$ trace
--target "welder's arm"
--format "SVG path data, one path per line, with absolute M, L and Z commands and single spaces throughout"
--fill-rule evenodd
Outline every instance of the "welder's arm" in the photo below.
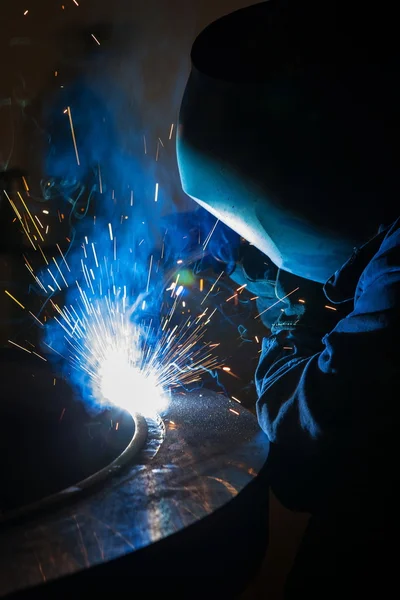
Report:
M 360 422 L 365 421 L 369 407 L 365 405 L 365 397 L 371 396 L 371 389 L 379 391 L 381 383 L 392 378 L 398 367 L 399 355 L 398 342 L 400 330 L 400 227 L 398 221 L 390 230 L 377 253 L 366 268 L 359 283 L 353 312 L 339 322 L 335 328 L 322 339 L 322 349 L 318 351 L 313 340 L 300 328 L 291 332 L 287 338 L 281 333 L 265 340 L 256 376 L 256 382 L 258 395 L 257 410 L 260 425 L 272 441 L 283 446 L 311 447 L 315 440 L 324 439 L 358 417 Z M 377 402 L 384 403 L 384 398 L 378 397 Z

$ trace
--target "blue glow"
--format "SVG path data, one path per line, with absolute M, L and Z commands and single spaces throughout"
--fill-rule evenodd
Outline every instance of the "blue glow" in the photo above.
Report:
M 95 91 L 77 83 L 51 107 L 54 114 L 54 131 L 46 164 L 49 179 L 43 187 L 46 199 L 63 203 L 72 232 L 70 240 L 39 275 L 48 298 L 45 303 L 47 309 L 51 306 L 54 317 L 45 327 L 44 346 L 51 349 L 56 368 L 66 374 L 88 406 L 115 404 L 134 412 L 150 413 L 166 408 L 166 391 L 172 386 L 199 383 L 201 371 L 211 373 L 218 363 L 201 340 L 208 316 L 174 323 L 172 315 L 185 296 L 185 284 L 179 282 L 180 271 L 190 264 L 205 267 L 215 262 L 226 261 L 225 269 L 229 270 L 235 262 L 230 250 L 237 247 L 238 237 L 220 223 L 209 241 L 206 255 L 201 246 L 216 220 L 189 201 L 192 212 L 179 214 L 172 199 L 173 181 L 169 171 L 150 155 L 151 137 L 144 137 L 142 128 L 121 130 L 116 121 L 116 109 L 110 110 Z M 64 107 L 71 106 L 79 155 L 78 164 Z

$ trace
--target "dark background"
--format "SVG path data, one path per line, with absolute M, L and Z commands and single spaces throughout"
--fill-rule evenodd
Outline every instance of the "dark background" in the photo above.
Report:
M 58 81 L 61 86 L 64 78 L 80 72 L 93 79 L 111 78 L 125 90 L 128 98 L 135 106 L 135 118 L 141 118 L 156 134 L 164 133 L 175 118 L 190 65 L 189 56 L 191 45 L 196 35 L 211 21 L 226 13 L 252 3 L 236 0 L 198 1 L 172 0 L 151 0 L 144 2 L 129 0 L 77 0 L 79 7 L 71 0 L 11 1 L 1 0 L 0 43 L 2 70 L 0 81 L 0 163 L 17 164 L 21 167 L 30 167 L 32 146 L 24 134 L 24 113 L 53 86 L 54 72 L 58 71 Z M 91 38 L 92 33 L 100 40 L 101 47 Z M 123 119 L 129 120 L 129 110 Z

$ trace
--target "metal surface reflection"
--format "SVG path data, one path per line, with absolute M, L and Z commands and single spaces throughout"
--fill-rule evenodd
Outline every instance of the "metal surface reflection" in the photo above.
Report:
M 199 392 L 175 394 L 163 423 L 150 423 L 148 444 L 136 462 L 97 491 L 50 514 L 40 515 L 33 520 L 4 527 L 0 534 L 1 563 L 0 572 L 0 591 L 1 595 L 74 573 L 86 568 L 104 563 L 150 545 L 197 522 L 228 503 L 253 480 L 265 462 L 268 452 L 268 444 L 253 415 L 222 395 L 203 390 Z

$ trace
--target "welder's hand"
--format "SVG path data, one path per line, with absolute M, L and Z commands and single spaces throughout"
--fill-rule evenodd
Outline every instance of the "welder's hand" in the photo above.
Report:
M 287 272 L 279 270 L 276 282 L 276 296 L 281 299 L 279 317 L 270 329 L 275 335 L 281 331 L 292 331 L 300 328 L 307 329 L 313 334 L 322 338 L 327 333 L 332 330 L 340 319 L 344 317 L 347 312 L 344 308 L 338 308 L 329 304 L 324 293 L 322 285 L 318 283 L 298 277 Z
M 236 263 L 234 271 L 230 275 L 231 279 L 240 287 L 245 286 L 248 293 L 252 294 L 256 301 L 259 317 L 265 326 L 270 329 L 280 315 L 282 306 L 277 299 L 275 290 L 276 280 L 278 269 L 268 258 L 255 247 L 246 242 L 241 245 L 238 262 Z
M 275 334 L 281 331 L 292 331 L 299 325 L 306 312 L 306 304 L 304 300 L 304 286 L 305 280 L 284 271 L 279 270 L 277 274 L 275 289 L 275 293 L 277 300 L 279 309 L 279 313 L 278 317 L 271 327 L 271 331 Z M 310 282 L 306 282 L 308 288 Z

